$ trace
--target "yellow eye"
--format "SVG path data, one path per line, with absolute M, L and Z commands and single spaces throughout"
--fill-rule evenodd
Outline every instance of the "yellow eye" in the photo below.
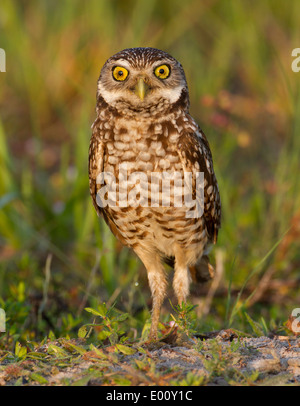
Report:
M 123 67 L 118 66 L 114 68 L 113 69 L 113 76 L 115 80 L 120 81 L 124 81 L 127 77 L 129 72 L 128 71 L 128 70 Z
M 161 65 L 156 68 L 155 68 L 154 72 L 157 78 L 158 77 L 160 79 L 164 79 L 168 78 L 170 74 L 170 70 L 169 66 L 164 64 L 165 65 Z

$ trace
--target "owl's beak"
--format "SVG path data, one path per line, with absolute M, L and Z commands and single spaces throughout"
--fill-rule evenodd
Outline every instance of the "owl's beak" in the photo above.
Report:
M 145 81 L 145 78 L 141 77 L 140 77 L 137 82 L 136 86 L 135 87 L 135 93 L 141 100 L 142 102 L 144 99 L 146 94 L 149 89 L 149 87 Z

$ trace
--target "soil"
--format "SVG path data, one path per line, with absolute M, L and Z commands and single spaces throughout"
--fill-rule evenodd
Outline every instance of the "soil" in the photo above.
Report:
M 108 346 L 100 349 L 93 347 L 80 354 L 75 352 L 71 361 L 65 362 L 61 359 L 55 360 L 47 355 L 43 361 L 31 360 L 26 360 L 17 364 L 3 362 L 0 366 L 0 385 L 86 385 L 90 386 L 99 385 L 117 385 L 124 384 L 132 386 L 169 385 L 272 385 L 300 385 L 300 337 L 275 336 L 271 337 L 239 337 L 231 330 L 223 330 L 207 337 L 201 336 L 197 340 L 185 337 L 180 343 L 177 336 L 169 336 L 155 344 L 136 346 Z M 49 342 L 37 350 L 39 354 L 49 354 L 49 349 L 53 343 L 64 351 L 71 348 L 80 349 L 84 341 L 78 340 Z

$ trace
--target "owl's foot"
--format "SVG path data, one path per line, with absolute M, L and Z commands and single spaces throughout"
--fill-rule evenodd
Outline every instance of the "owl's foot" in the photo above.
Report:
M 188 336 L 185 332 L 181 330 L 175 325 L 175 326 L 170 329 L 164 336 L 159 339 L 160 342 L 168 344 L 172 346 L 179 346 L 191 348 L 195 345 L 197 341 L 194 339 Z

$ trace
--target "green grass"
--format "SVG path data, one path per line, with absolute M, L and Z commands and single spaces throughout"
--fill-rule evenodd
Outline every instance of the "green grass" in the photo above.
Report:
M 109 309 L 114 303 L 118 312 L 129 315 L 122 327 L 130 341 L 142 335 L 143 327 L 150 317 L 151 300 L 144 268 L 128 249 L 121 247 L 103 222 L 97 218 L 89 196 L 87 172 L 87 158 L 91 125 L 95 117 L 96 82 L 102 65 L 109 56 L 125 47 L 150 46 L 164 49 L 180 60 L 186 71 L 191 97 L 191 110 L 209 139 L 222 198 L 223 218 L 218 244 L 211 254 L 213 263 L 218 249 L 223 251 L 223 273 L 205 318 L 195 311 L 192 329 L 205 331 L 229 327 L 253 333 L 253 328 L 264 333 L 282 328 L 293 308 L 299 307 L 300 225 L 299 161 L 300 153 L 300 75 L 291 71 L 291 50 L 299 46 L 300 30 L 299 22 L 300 6 L 298 0 L 291 0 L 286 8 L 281 1 L 252 2 L 248 1 L 149 0 L 145 1 L 90 0 L 86 2 L 65 0 L 58 5 L 44 0 L 21 1 L 2 0 L 0 7 L 0 47 L 6 51 L 6 73 L 0 73 L 0 305 L 7 313 L 7 333 L 0 333 L 0 349 L 15 352 L 16 343 L 39 343 L 51 334 L 57 338 L 76 337 L 81 326 L 93 323 L 93 316 L 83 310 L 87 307 L 95 309 L 105 301 Z M 205 299 L 208 289 L 193 289 L 192 303 Z M 163 311 L 162 322 L 171 321 L 167 304 L 167 310 Z M 99 340 L 99 333 L 93 331 L 91 338 Z

